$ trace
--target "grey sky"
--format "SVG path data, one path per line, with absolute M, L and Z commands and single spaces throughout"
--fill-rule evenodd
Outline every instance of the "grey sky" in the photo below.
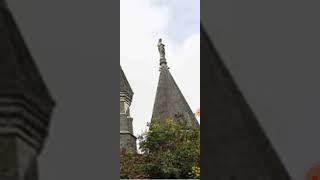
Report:
M 185 38 L 194 33 L 198 33 L 199 31 L 200 15 L 200 1 L 196 0 L 155 0 L 157 1 L 152 1 L 155 5 L 162 6 L 160 5 L 166 6 L 170 8 L 172 13 L 170 20 L 169 18 L 168 31 L 169 37 L 181 43 Z

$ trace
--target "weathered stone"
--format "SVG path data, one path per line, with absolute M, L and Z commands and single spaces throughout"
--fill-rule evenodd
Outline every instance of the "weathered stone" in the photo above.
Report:
M 133 134 L 133 128 L 132 124 L 133 118 L 130 117 L 130 107 L 133 95 L 133 92 L 121 67 L 120 65 L 120 150 L 124 150 L 124 149 L 136 152 L 136 138 Z
M 189 125 L 193 127 L 199 127 L 199 124 L 195 117 L 194 113 L 193 113 L 183 95 L 171 74 L 168 67 L 164 57 L 164 46 L 162 42 L 160 38 L 158 46 L 160 54 L 160 73 L 157 90 L 154 104 L 152 117 L 151 122 L 157 121 L 162 125 L 167 119 L 171 118 L 174 120 L 183 120 Z

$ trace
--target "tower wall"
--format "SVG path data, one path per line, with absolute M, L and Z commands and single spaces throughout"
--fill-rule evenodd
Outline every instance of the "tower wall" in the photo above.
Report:
M 5 0 L 0 0 L 0 180 L 38 180 L 37 158 L 41 151 L 48 134 L 49 123 L 51 114 L 55 104 L 38 70 L 18 28 L 11 13 L 6 5 Z
M 1 131 L 0 138 L 0 180 L 37 180 L 37 174 L 34 173 L 29 175 L 29 179 L 26 179 L 28 172 L 33 171 L 38 172 L 37 167 L 33 167 L 34 161 L 37 157 L 38 154 L 33 147 L 28 144 L 18 136 L 14 134 L 3 134 Z
M 129 129 L 129 124 L 127 120 L 127 112 L 129 108 L 129 107 L 128 103 L 120 98 L 120 131 L 128 131 Z
M 130 117 L 129 109 L 129 105 L 126 101 L 122 100 L 122 102 L 120 99 L 120 150 L 122 150 L 124 149 L 136 151 L 136 138 L 133 134 L 133 128 L 132 124 L 133 118 Z
M 23 180 L 37 180 L 39 177 L 38 171 L 39 172 L 38 168 L 38 164 L 37 159 L 34 159 L 32 163 L 30 164 L 29 168 L 25 174 L 25 179 Z
M 120 151 L 125 150 L 136 152 L 137 148 L 136 147 L 136 138 L 133 134 L 133 124 L 132 126 L 133 119 L 130 115 L 130 107 L 132 99 L 133 93 L 129 84 L 120 66 Z
M 120 149 L 122 150 L 126 149 L 125 150 L 133 151 L 131 152 L 136 152 L 137 147 L 136 146 L 136 137 L 134 136 L 130 133 L 120 133 Z

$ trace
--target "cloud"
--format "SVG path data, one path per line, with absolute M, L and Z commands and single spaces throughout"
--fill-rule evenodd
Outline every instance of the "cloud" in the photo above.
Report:
M 147 57 L 151 58 L 154 57 L 156 41 L 160 36 L 165 36 L 166 29 L 169 17 L 168 14 L 168 9 L 164 7 L 155 7 L 151 5 L 149 0 L 120 0 L 120 29 L 121 59 L 130 59 L 130 61 L 143 61 Z
M 199 32 L 195 32 L 184 38 L 181 42 L 171 38 L 169 34 L 175 31 L 181 31 L 182 27 L 178 28 L 169 26 L 169 20 L 173 20 L 176 15 L 174 9 L 166 4 L 153 4 L 154 1 L 146 0 L 120 0 L 120 63 L 135 94 L 134 95 L 131 107 L 131 116 L 134 118 L 133 123 L 135 134 L 140 134 L 146 127 L 146 123 L 150 121 L 153 107 L 158 80 L 159 72 L 159 55 L 157 47 L 158 38 L 162 38 L 163 42 L 166 46 L 166 54 L 169 67 L 171 72 L 184 95 L 193 111 L 196 111 L 200 105 L 200 37 Z M 181 8 L 183 8 L 183 2 L 181 2 Z

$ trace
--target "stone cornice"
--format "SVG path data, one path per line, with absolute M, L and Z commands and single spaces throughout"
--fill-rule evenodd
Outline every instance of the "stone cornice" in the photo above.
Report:
M 10 132 L 10 134 L 17 134 L 23 138 L 29 144 L 39 151 L 41 151 L 43 144 L 45 140 L 48 135 L 49 117 L 45 114 L 40 113 L 36 107 L 31 105 L 27 102 L 22 99 L 0 98 L 0 128 L 2 128 L 1 134 L 5 134 L 6 132 Z M 4 130 L 7 129 L 7 131 Z
M 120 131 L 120 134 L 128 134 L 135 138 L 136 139 L 138 138 L 130 132 L 128 131 Z
M 131 97 L 129 96 L 128 95 L 128 94 L 121 92 L 120 93 L 120 101 L 124 101 L 125 102 L 130 106 L 132 101 L 132 95 Z

